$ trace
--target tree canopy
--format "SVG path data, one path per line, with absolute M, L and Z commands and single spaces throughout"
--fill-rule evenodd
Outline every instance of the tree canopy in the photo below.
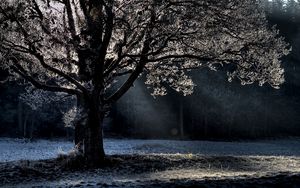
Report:
M 280 65 L 280 58 L 289 52 L 283 39 L 277 36 L 277 29 L 269 28 L 263 11 L 255 0 L 235 1 L 231 0 L 215 1 L 208 0 L 198 1 L 176 0 L 148 0 L 144 1 L 134 0 L 99 1 L 67 0 L 40 1 L 34 0 L 29 1 L 1 0 L 0 16 L 1 40 L 0 48 L 1 60 L 1 66 L 10 70 L 14 78 L 23 77 L 39 89 L 74 94 L 79 94 L 87 92 L 98 86 L 102 93 L 106 94 L 105 99 L 109 102 L 115 101 L 124 94 L 142 72 L 146 73 L 147 80 L 146 84 L 154 88 L 152 95 L 163 95 L 167 93 L 166 85 L 185 95 L 192 93 L 194 85 L 190 77 L 185 73 L 189 70 L 205 67 L 214 70 L 223 65 L 230 64 L 228 71 L 229 82 L 234 78 L 240 79 L 242 84 L 250 84 L 257 81 L 261 85 L 267 83 L 276 88 L 284 81 L 283 70 Z M 109 89 L 122 75 L 129 75 L 123 85 L 113 92 Z

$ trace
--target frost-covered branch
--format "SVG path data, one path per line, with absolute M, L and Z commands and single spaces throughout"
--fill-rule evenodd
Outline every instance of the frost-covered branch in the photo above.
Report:
M 41 83 L 37 80 L 32 77 L 33 76 L 28 75 L 26 71 L 21 67 L 17 65 L 10 66 L 14 71 L 20 75 L 26 80 L 29 82 L 38 89 L 46 90 L 47 91 L 58 92 L 62 92 L 74 95 L 80 95 L 80 92 L 77 91 L 73 89 L 63 88 L 64 87 L 53 86 Z
M 86 97 L 94 96 L 100 104 L 114 102 L 130 89 L 136 79 L 144 73 L 146 77 L 146 84 L 153 89 L 152 95 L 165 95 L 169 87 L 185 95 L 191 94 L 195 85 L 187 72 L 192 69 L 208 68 L 215 71 L 227 64 L 231 67 L 227 74 L 229 81 L 236 79 L 240 80 L 242 85 L 256 83 L 263 85 L 267 83 L 277 89 L 284 81 L 283 69 L 281 65 L 281 58 L 290 52 L 288 46 L 278 34 L 277 28 L 269 26 L 264 11 L 257 0 L 200 0 L 144 0 L 116 0 L 112 1 L 104 0 L 99 1 L 91 0 L 51 0 L 47 1 L 5 0 L 0 0 L 2 5 L 0 11 L 0 53 L 4 54 L 9 51 L 18 56 L 18 68 L 3 56 L 1 60 L 1 66 L 7 69 L 20 71 L 19 67 L 26 71 L 26 75 L 40 75 L 34 80 L 38 83 L 54 83 L 58 87 L 77 90 Z

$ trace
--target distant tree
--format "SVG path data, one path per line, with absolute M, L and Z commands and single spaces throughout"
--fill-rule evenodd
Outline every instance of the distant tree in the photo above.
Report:
M 143 72 L 147 76 L 146 84 L 153 88 L 152 95 L 166 95 L 168 86 L 186 96 L 193 93 L 194 84 L 186 72 L 193 69 L 208 68 L 216 70 L 224 65 L 228 70 L 228 80 L 238 78 L 243 85 L 258 82 L 261 86 L 266 83 L 277 89 L 284 81 L 283 70 L 280 65 L 280 58 L 290 52 L 283 39 L 277 36 L 276 28 L 269 29 L 264 13 L 256 0 L 146 0 L 6 0 L 0 0 L 0 56 L 1 66 L 9 71 L 14 79 L 25 79 L 37 89 L 67 94 L 76 96 L 79 104 L 75 114 L 85 121 L 81 125 L 84 142 L 84 156 L 90 165 L 99 165 L 104 158 L 102 130 L 103 126 L 103 120 L 110 107 L 130 89 L 135 81 Z

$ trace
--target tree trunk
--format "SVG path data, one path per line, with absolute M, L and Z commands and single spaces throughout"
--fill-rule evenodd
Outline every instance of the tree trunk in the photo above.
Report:
M 96 105 L 92 104 L 89 108 L 87 112 L 87 119 L 85 128 L 84 147 L 84 156 L 88 165 L 88 166 L 93 167 L 103 164 L 104 159 L 105 155 L 103 145 L 103 114 Z

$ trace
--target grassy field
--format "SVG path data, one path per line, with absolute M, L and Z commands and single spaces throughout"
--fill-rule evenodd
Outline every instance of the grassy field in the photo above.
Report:
M 300 186 L 300 156 L 299 152 L 300 144 L 300 139 L 276 140 L 270 140 L 251 142 L 224 142 L 190 141 L 150 140 L 124 140 L 106 139 L 105 146 L 108 156 L 108 165 L 98 169 L 66 168 L 69 158 L 61 159 L 56 158 L 59 154 L 66 153 L 72 146 L 71 142 L 39 140 L 34 142 L 27 142 L 23 140 L 1 139 L 0 144 L 0 187 L 86 187 L 90 186 L 95 187 L 188 187 L 198 186 L 215 187 L 280 187 L 284 186 L 293 187 Z

